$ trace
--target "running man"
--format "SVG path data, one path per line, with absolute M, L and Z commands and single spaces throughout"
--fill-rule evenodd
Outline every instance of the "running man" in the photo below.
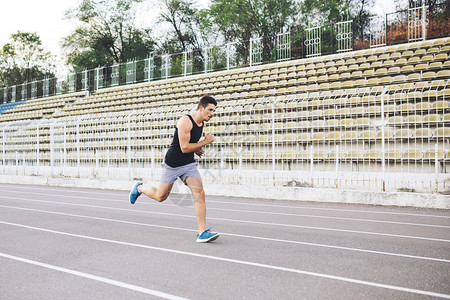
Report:
M 195 199 L 195 211 L 198 227 L 198 233 L 196 242 L 202 243 L 212 241 L 218 238 L 219 234 L 206 229 L 206 211 L 205 194 L 200 174 L 197 168 L 197 164 L 194 158 L 194 153 L 200 157 L 204 154 L 203 146 L 207 145 L 213 142 L 215 138 L 212 134 L 205 133 L 203 140 L 199 142 L 202 135 L 204 125 L 204 121 L 209 121 L 214 114 L 217 104 L 216 100 L 210 96 L 203 96 L 198 103 L 197 111 L 191 115 L 183 116 L 176 124 L 173 140 L 162 164 L 163 170 L 160 181 L 157 188 L 149 186 L 144 186 L 141 182 L 137 182 L 128 196 L 132 205 L 142 193 L 158 202 L 162 202 L 168 198 L 174 183 L 178 177 L 189 187 Z

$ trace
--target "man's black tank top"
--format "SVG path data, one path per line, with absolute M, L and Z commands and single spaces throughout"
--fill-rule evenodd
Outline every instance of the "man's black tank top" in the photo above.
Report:
M 195 162 L 194 156 L 194 152 L 188 153 L 184 153 L 181 151 L 178 133 L 178 129 L 175 125 L 175 130 L 172 142 L 165 156 L 165 162 L 168 166 L 173 167 L 177 167 L 189 164 Z M 202 135 L 203 125 L 199 127 L 193 119 L 191 115 L 187 115 L 190 119 L 193 125 L 193 126 L 190 132 L 190 143 L 197 143 L 200 139 Z

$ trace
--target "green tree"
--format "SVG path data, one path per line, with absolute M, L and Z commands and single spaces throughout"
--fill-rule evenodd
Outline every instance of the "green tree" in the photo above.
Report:
M 0 86 L 11 86 L 24 83 L 26 81 L 31 81 L 37 79 L 41 79 L 46 76 L 53 77 L 56 67 L 51 61 L 52 55 L 42 46 L 42 42 L 37 33 L 33 33 L 18 31 L 15 33 L 11 34 L 9 41 L 3 45 L 0 51 Z
M 270 54 L 275 46 L 276 34 L 280 32 L 293 22 L 293 17 L 296 13 L 295 8 L 295 2 L 292 0 L 213 0 L 209 10 L 209 16 L 208 25 L 212 28 L 217 28 L 227 42 L 237 42 L 237 51 L 246 61 L 249 51 L 249 41 L 252 36 L 256 34 L 263 38 L 264 46 L 264 58 L 268 59 Z
M 165 23 L 169 24 L 171 28 L 167 36 L 162 41 L 161 46 L 164 47 L 165 52 L 169 51 L 171 53 L 186 51 L 188 48 L 195 49 L 201 48 L 202 44 L 206 41 L 206 37 L 203 35 L 202 24 L 202 18 L 201 11 L 193 7 L 193 2 L 188 0 L 162 0 L 162 9 L 157 23 Z
M 66 53 L 68 59 L 68 63 L 72 65 L 75 71 L 80 71 L 86 69 L 92 69 L 100 65 L 102 65 L 125 62 L 130 59 L 147 57 L 150 52 L 154 50 L 155 43 L 150 36 L 150 29 L 145 29 L 137 28 L 134 23 L 136 18 L 136 6 L 143 0 L 83 0 L 77 8 L 70 10 L 66 13 L 66 17 L 70 19 L 76 19 L 81 23 L 72 34 L 63 39 L 63 48 Z
M 322 45 L 322 53 L 327 53 L 335 51 L 337 49 L 332 49 L 333 41 L 335 38 L 336 30 L 332 34 L 331 25 L 342 21 L 353 20 L 352 27 L 353 36 L 355 44 L 355 48 L 359 48 L 368 47 L 368 43 L 367 36 L 369 24 L 369 17 L 374 15 L 372 14 L 371 9 L 374 5 L 374 0 L 362 0 L 360 1 L 346 0 L 322 1 L 320 0 L 303 0 L 299 2 L 299 9 L 301 13 L 301 17 L 300 19 L 302 27 L 319 26 L 323 26 L 322 35 L 322 39 L 326 41 Z
M 352 17 L 354 21 L 354 35 L 355 39 L 360 40 L 364 47 L 370 46 L 366 43 L 370 42 L 364 37 L 367 37 L 369 26 L 369 18 L 374 15 L 370 10 L 374 5 L 374 0 L 362 0 L 356 3 L 351 11 Z
M 337 22 L 352 19 L 352 10 L 357 3 L 357 1 L 349 0 L 336 0 L 332 1 L 312 0 L 304 0 L 300 2 L 299 6 L 301 14 L 301 22 L 305 25 L 317 25 L 332 22 Z

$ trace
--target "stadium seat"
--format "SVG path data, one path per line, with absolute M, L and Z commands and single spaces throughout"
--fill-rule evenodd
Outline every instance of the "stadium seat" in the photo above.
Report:
M 376 69 L 382 68 L 383 64 L 383 62 L 381 61 L 375 61 L 371 63 L 370 66 L 371 68 Z M 384 71 L 380 71 L 381 73 Z
M 448 58 L 448 54 L 446 53 L 438 53 L 440 54 L 436 54 L 434 59 L 437 60 L 447 60 Z M 446 50 L 449 51 L 450 51 L 450 50 Z
M 354 125 L 354 119 L 343 119 L 340 121 L 340 125 L 344 127 L 350 127 Z M 450 120 L 450 115 L 449 117 L 449 122 Z
M 445 158 L 445 154 L 443 150 L 438 148 L 437 153 L 435 149 L 428 149 L 424 152 L 423 159 L 428 160 L 435 160 L 436 158 L 436 153 L 437 155 L 437 159 L 443 159 Z
M 394 124 L 403 123 L 403 117 L 401 116 L 393 116 L 388 118 L 388 124 Z
M 345 131 L 343 135 L 342 134 L 342 139 L 345 140 L 356 140 L 358 137 L 358 131 Z
M 310 127 L 310 121 L 305 120 L 303 121 L 299 121 L 298 124 L 298 128 L 306 128 Z
M 450 89 L 442 89 L 444 90 L 440 90 L 438 94 L 441 97 L 450 97 Z
M 261 134 L 260 136 L 259 134 L 258 141 L 260 143 L 265 143 L 271 141 L 270 136 L 268 135 Z
M 370 124 L 370 119 L 366 117 L 362 117 L 364 118 L 357 118 L 354 123 L 357 126 L 369 126 Z
M 400 73 L 401 70 L 400 67 L 396 66 L 394 67 L 390 67 L 387 72 L 387 74 L 396 74 Z M 403 63 L 402 65 L 404 65 Z
M 428 67 L 428 70 L 435 69 L 442 69 L 443 65 L 443 63 L 439 61 L 433 61 L 435 62 L 431 62 Z M 440 74 L 437 74 L 436 78 L 437 77 L 442 77 L 438 75 Z
M 291 122 L 286 122 L 285 127 L 286 128 L 288 129 L 297 128 L 298 126 L 297 122 L 293 121 L 289 121 Z
M 269 154 L 269 152 L 265 151 L 255 151 L 253 154 L 253 159 L 256 160 L 263 160 L 267 158 Z
M 338 131 L 333 131 L 328 133 L 326 139 L 333 141 L 340 140 L 341 138 L 341 133 Z
M 424 49 L 418 49 L 414 51 L 414 56 L 417 57 L 422 56 L 426 54 L 426 50 Z
M 401 150 L 397 149 L 389 149 L 385 151 L 385 158 L 389 160 L 394 160 L 401 159 L 402 157 L 402 155 Z
M 448 101 L 444 100 L 440 101 L 437 101 L 433 103 L 432 104 L 432 108 L 435 109 L 445 109 L 449 108 L 449 106 Z
M 309 142 L 311 140 L 311 136 L 310 133 L 302 132 L 304 133 L 299 133 L 297 136 L 298 141 L 301 142 Z
M 283 135 L 283 141 L 288 142 L 296 142 L 298 139 L 297 134 L 292 133 L 288 133 Z
M 360 160 L 364 159 L 364 154 L 363 150 L 359 149 L 353 149 L 349 151 L 348 152 L 346 156 L 347 159 L 356 160 Z
M 435 78 L 436 77 L 436 73 L 431 71 L 430 72 L 426 72 L 422 74 L 421 78 L 423 79 L 421 80 L 430 80 Z
M 428 114 L 430 115 L 425 115 L 423 118 L 423 122 L 428 123 L 440 122 L 441 120 L 441 116 L 437 114 Z
M 373 62 L 378 60 L 378 56 L 376 55 L 371 55 L 365 60 L 368 62 Z
M 375 131 L 371 130 L 365 130 L 361 132 L 359 136 L 360 139 L 374 139 L 375 137 Z
M 397 110 L 397 105 L 391 104 L 387 105 L 384 106 L 384 111 L 385 113 L 396 112 Z
M 328 158 L 328 151 L 326 150 L 315 150 L 313 154 L 313 158 L 316 160 L 324 160 Z
M 379 76 L 386 75 L 387 73 L 387 68 L 380 68 L 376 69 L 376 70 L 374 74 L 375 76 Z
M 377 132 L 376 137 L 378 139 L 380 139 L 384 137 L 384 138 L 388 139 L 393 138 L 394 134 L 393 136 L 393 131 L 389 129 L 385 129 L 384 132 L 380 130 L 380 131 Z
M 428 48 L 426 53 L 429 54 L 434 54 L 439 53 L 439 47 L 430 47 L 432 48 Z
M 373 69 L 368 69 L 364 71 L 362 75 L 364 77 L 369 77 L 373 76 L 375 72 L 374 71 Z
M 348 99 L 348 104 L 352 105 L 356 105 L 361 103 L 361 97 L 357 96 L 355 96 Z
M 443 120 L 445 123 L 450 122 L 450 113 L 446 113 L 445 115 L 444 113 Z
M 254 134 L 251 134 L 244 136 L 244 140 L 243 140 L 244 142 L 252 144 L 257 141 L 258 137 L 258 136 Z
M 424 62 L 428 62 L 433 61 L 434 57 L 433 55 L 429 54 L 425 55 L 421 58 L 421 60 L 419 61 Z
M 416 63 L 420 60 L 419 59 L 418 57 L 412 57 L 408 60 L 407 64 L 401 67 L 401 72 L 404 73 L 409 73 L 414 71 L 414 66 L 412 65 Z
M 403 112 L 411 111 L 414 110 L 414 105 L 411 103 L 403 103 L 398 106 L 398 111 Z
M 281 159 L 289 160 L 293 160 L 297 159 L 298 155 L 296 151 L 292 150 L 287 150 L 283 152 L 281 157 L 283 158 Z
M 414 134 L 416 138 L 431 138 L 432 136 L 432 130 L 429 128 L 420 128 L 415 130 L 415 134 Z
M 367 113 L 370 115 L 377 115 L 381 113 L 381 106 L 369 106 L 367 109 Z
M 332 150 L 334 151 L 330 151 L 328 155 L 328 158 L 332 160 L 341 159 L 341 160 L 345 159 L 346 156 L 345 151 L 340 150 L 338 151 Z
M 246 160 L 250 160 L 252 159 L 254 155 L 253 151 L 249 150 L 244 150 L 242 153 L 242 159 Z
M 336 111 L 336 116 L 347 116 L 351 114 L 351 112 L 350 108 L 346 107 L 347 108 L 341 108 Z
M 413 136 L 412 130 L 410 129 L 398 129 L 397 131 L 396 129 L 394 136 L 397 138 L 405 139 L 410 138 Z
M 431 98 L 435 98 L 439 95 L 438 94 L 437 90 L 428 90 L 423 92 L 423 97 L 426 98 L 430 99 Z
M 366 108 L 364 107 L 356 107 L 352 109 L 351 112 L 352 115 L 362 115 L 366 114 Z
M 366 152 L 364 156 L 365 159 L 373 160 L 377 160 L 382 158 L 382 154 L 380 150 L 374 149 L 373 149 L 366 151 Z
M 326 121 L 325 126 L 328 127 L 339 127 L 340 125 L 340 120 L 334 119 L 330 119 Z
M 408 123 L 420 123 L 422 120 L 422 116 L 418 115 L 410 115 L 405 117 L 405 122 Z
M 407 149 L 404 154 L 403 157 L 404 159 L 411 160 L 417 160 L 422 159 L 423 155 L 422 151 L 417 149 Z
M 326 117 L 335 116 L 336 112 L 336 110 L 334 109 L 326 109 L 324 112 L 324 116 Z
M 412 73 L 408 75 L 407 78 L 408 81 L 416 81 L 420 80 L 421 76 L 420 73 Z
M 442 127 L 437 129 L 436 130 L 434 136 L 440 138 L 449 138 L 450 136 L 450 127 Z
M 310 127 L 320 127 L 318 128 L 324 127 L 326 126 L 325 121 L 326 120 L 314 120 L 310 122 Z
M 311 136 L 311 140 L 316 142 L 321 141 L 325 141 L 326 137 L 325 133 L 323 132 L 313 132 Z

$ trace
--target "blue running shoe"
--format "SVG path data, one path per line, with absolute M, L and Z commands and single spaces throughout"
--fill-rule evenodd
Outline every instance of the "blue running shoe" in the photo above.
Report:
M 130 192 L 129 197 L 131 205 L 135 203 L 137 199 L 141 194 L 138 190 L 138 186 L 144 184 L 141 182 L 137 182 L 133 188 Z
M 219 234 L 215 232 L 211 232 L 211 228 L 210 228 L 206 230 L 201 234 L 199 234 L 198 233 L 196 242 L 200 243 L 204 243 L 216 240 L 219 236 Z

